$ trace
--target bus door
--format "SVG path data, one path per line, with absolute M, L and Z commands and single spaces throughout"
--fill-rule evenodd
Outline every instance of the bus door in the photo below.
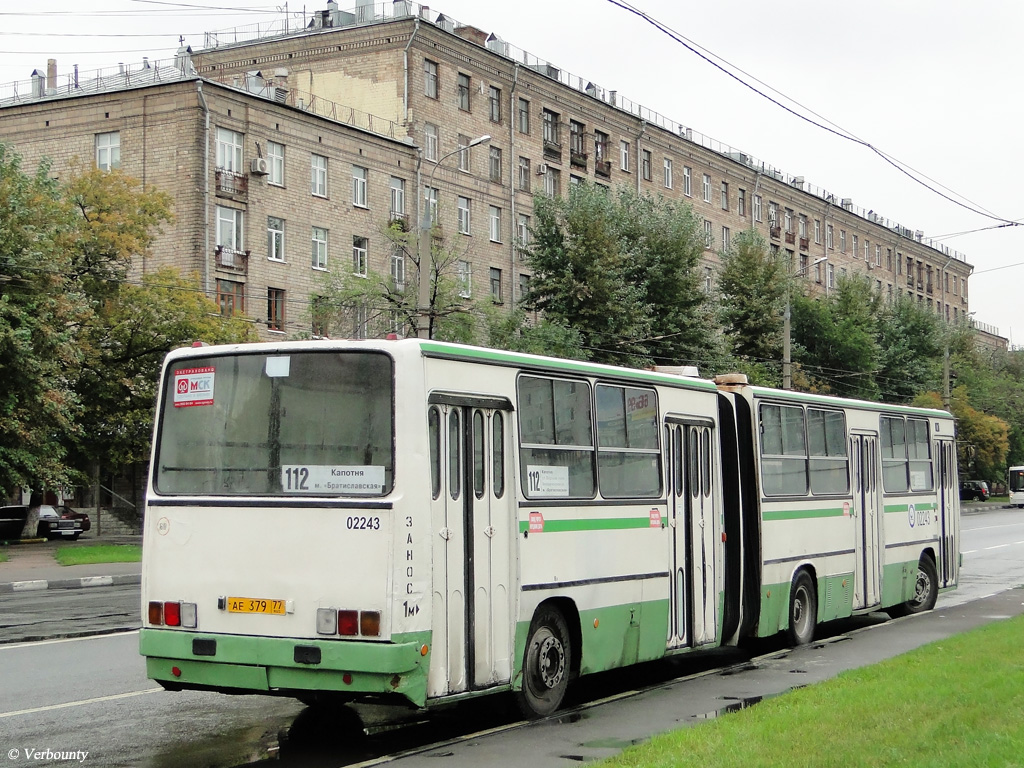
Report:
M 511 540 L 514 520 L 513 495 L 508 486 L 510 460 L 508 430 L 512 403 L 507 398 L 431 395 L 431 409 L 437 409 L 440 432 L 440 491 L 438 501 L 443 508 L 436 511 L 433 550 L 434 585 L 433 644 L 429 696 L 481 689 L 510 682 L 512 669 Z
M 668 517 L 671 530 L 669 562 L 671 566 L 668 648 L 695 646 L 715 641 L 717 633 L 718 593 L 715 567 L 718 523 L 714 503 L 712 436 L 713 423 L 669 422 L 665 425 L 665 447 L 668 460 Z
M 852 434 L 850 442 L 853 491 L 852 512 L 855 534 L 854 610 L 866 608 L 880 603 L 881 554 L 884 548 L 881 543 L 879 504 L 877 433 L 865 434 Z
M 939 527 L 940 545 L 939 563 L 937 565 L 940 587 L 954 586 L 958 580 L 959 558 L 959 490 L 957 484 L 955 444 L 949 440 L 936 440 L 933 445 L 933 455 L 937 458 L 938 472 L 936 495 L 937 507 L 937 522 Z

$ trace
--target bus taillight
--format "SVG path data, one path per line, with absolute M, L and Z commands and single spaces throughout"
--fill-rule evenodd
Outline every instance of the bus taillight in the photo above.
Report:
M 340 610 L 338 613 L 338 630 L 340 635 L 347 636 L 354 636 L 358 634 L 359 624 L 358 611 L 352 610 Z
M 167 626 L 181 626 L 180 603 L 174 602 L 166 602 L 164 605 L 164 618 Z
M 159 626 L 163 624 L 163 604 L 160 602 L 154 601 L 148 603 L 148 620 L 151 625 Z
M 380 612 L 376 611 L 364 611 L 360 613 L 360 634 L 364 636 L 369 636 L 376 637 L 380 635 Z
M 184 602 L 171 601 L 163 602 L 153 601 L 148 604 L 148 618 L 151 625 L 158 626 L 181 627 L 193 629 L 197 627 L 197 604 Z

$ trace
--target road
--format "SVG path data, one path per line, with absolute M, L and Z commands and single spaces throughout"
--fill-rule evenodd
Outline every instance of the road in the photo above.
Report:
M 762 645 L 755 653 L 775 652 L 751 661 L 751 653 L 732 649 L 582 681 L 571 694 L 575 704 L 620 697 L 609 704 L 568 712 L 560 718 L 520 727 L 503 698 L 451 708 L 425 715 L 381 707 L 363 707 L 344 716 L 334 713 L 327 719 L 292 700 L 159 691 L 146 677 L 136 632 L 41 642 L 0 644 L 0 759 L 16 748 L 20 755 L 8 765 L 68 765 L 68 759 L 47 756 L 66 752 L 89 753 L 84 765 L 227 768 L 278 756 L 280 765 L 307 768 L 345 765 L 404 750 L 416 751 L 443 740 L 458 745 L 464 735 L 496 727 L 503 735 L 478 744 L 477 763 L 515 764 L 516 748 L 540 739 L 554 741 L 545 754 L 564 763 L 594 754 L 609 754 L 627 745 L 630 739 L 611 738 L 575 743 L 569 733 L 611 717 L 599 713 L 612 707 L 620 723 L 635 723 L 639 733 L 649 733 L 688 720 L 669 717 L 662 727 L 643 707 L 644 696 L 658 702 L 658 716 L 664 718 L 679 676 L 700 675 L 705 668 L 737 665 L 735 675 L 728 669 L 688 683 L 705 695 L 708 716 L 759 698 L 757 676 L 772 674 L 796 683 L 811 682 L 815 670 L 825 675 L 825 662 L 816 656 L 856 646 L 849 663 L 854 666 L 899 652 L 901 646 L 931 640 L 940 631 L 953 631 L 981 597 L 1024 583 L 1024 512 L 968 508 L 962 518 L 963 567 L 960 590 L 942 596 L 934 616 L 912 618 L 908 622 L 885 622 L 873 615 L 825 628 L 840 635 L 852 629 L 854 643 L 822 643 L 791 652 Z M 138 588 L 100 588 L 6 595 L 0 609 L 0 623 L 30 636 L 70 624 L 72 632 L 94 625 L 107 615 L 113 627 L 138 616 Z M 431 751 L 431 764 L 447 754 L 463 757 L 458 746 Z M 985 608 L 993 617 L 1010 614 L 1012 599 L 1004 596 L 1005 608 Z M 649 685 L 657 693 L 636 697 L 632 693 Z M 26 756 L 26 750 L 43 750 L 44 759 Z M 876 631 L 855 631 L 872 624 L 882 624 Z M 403 727 L 394 730 L 397 715 Z

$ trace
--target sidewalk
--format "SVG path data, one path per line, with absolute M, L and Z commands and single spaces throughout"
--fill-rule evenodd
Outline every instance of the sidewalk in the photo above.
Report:
M 56 541 L 39 541 L 33 540 L 4 547 L 9 560 L 0 563 L 0 594 L 15 592 L 52 589 L 72 589 L 97 586 L 136 584 L 141 583 L 141 563 L 106 563 L 70 566 L 60 566 L 54 558 L 54 550 L 63 543 Z M 78 544 L 99 543 L 141 543 L 141 536 L 94 537 L 87 534 Z M 67 546 L 77 546 L 68 542 Z

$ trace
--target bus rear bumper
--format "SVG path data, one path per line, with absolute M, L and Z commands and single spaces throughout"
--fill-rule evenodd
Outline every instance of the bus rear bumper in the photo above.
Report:
M 338 693 L 353 698 L 384 694 L 398 694 L 419 707 L 425 704 L 427 671 L 429 667 L 429 633 L 402 636 L 402 642 L 375 642 L 234 636 L 159 629 L 141 629 L 140 634 L 140 652 L 146 659 L 147 676 L 169 688 L 215 690 L 232 693 L 263 693 L 300 696 L 311 691 Z

